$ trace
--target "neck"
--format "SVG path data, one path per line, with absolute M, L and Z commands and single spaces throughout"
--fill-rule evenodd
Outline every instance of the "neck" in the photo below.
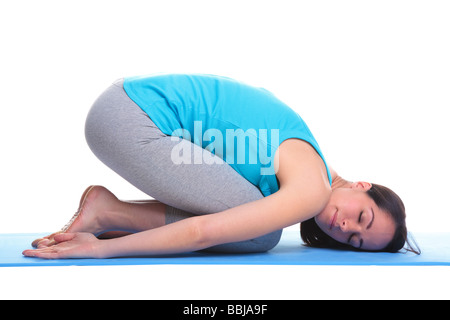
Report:
M 350 188 L 352 184 L 352 182 L 346 180 L 339 176 L 338 176 L 333 179 L 332 184 L 331 186 L 332 190 L 339 188 Z

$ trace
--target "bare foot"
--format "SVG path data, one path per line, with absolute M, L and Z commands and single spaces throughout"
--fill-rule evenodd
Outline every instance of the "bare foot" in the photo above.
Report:
M 59 231 L 43 238 L 37 239 L 31 243 L 33 247 L 38 248 L 50 246 L 54 244 L 54 237 L 56 234 L 68 232 L 74 233 L 77 232 L 87 232 L 96 235 L 100 234 L 108 230 L 108 227 L 101 218 L 108 215 L 103 214 L 113 207 L 119 200 L 107 189 L 101 186 L 91 186 L 86 189 L 81 198 L 79 208 L 70 221 Z

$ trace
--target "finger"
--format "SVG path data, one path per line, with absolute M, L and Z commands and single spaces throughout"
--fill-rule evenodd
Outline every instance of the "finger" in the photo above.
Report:
M 56 252 L 50 252 L 52 251 L 45 252 L 33 250 L 27 250 L 23 252 L 23 255 L 27 257 L 32 257 L 46 259 L 57 259 L 59 258 L 59 254 Z
M 25 250 L 21 253 L 25 256 L 29 257 L 33 257 L 37 254 L 36 253 L 35 251 L 37 250 L 32 249 L 28 249 L 26 250 Z
M 50 253 L 51 254 L 55 252 L 49 249 L 51 248 L 45 248 L 41 249 L 37 249 L 33 250 L 33 249 L 25 250 L 21 253 L 25 256 L 30 257 L 38 257 L 40 258 L 49 257 Z

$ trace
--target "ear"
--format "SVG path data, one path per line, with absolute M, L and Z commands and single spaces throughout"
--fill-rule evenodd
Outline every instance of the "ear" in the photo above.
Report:
M 359 181 L 357 182 L 352 183 L 351 188 L 354 189 L 358 189 L 366 191 L 370 190 L 372 188 L 372 184 L 368 182 Z

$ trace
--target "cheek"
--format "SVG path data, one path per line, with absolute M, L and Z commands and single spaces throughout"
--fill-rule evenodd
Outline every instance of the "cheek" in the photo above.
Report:
M 362 209 L 362 204 L 361 199 L 358 198 L 353 196 L 354 197 L 346 197 L 345 199 L 341 199 L 341 200 L 337 205 L 340 214 L 340 218 L 343 219 L 357 219 Z
M 342 207 L 341 214 L 341 218 L 344 219 L 355 219 L 355 218 L 358 214 L 359 210 L 360 211 L 358 206 L 351 203 L 348 203 L 346 206 Z

